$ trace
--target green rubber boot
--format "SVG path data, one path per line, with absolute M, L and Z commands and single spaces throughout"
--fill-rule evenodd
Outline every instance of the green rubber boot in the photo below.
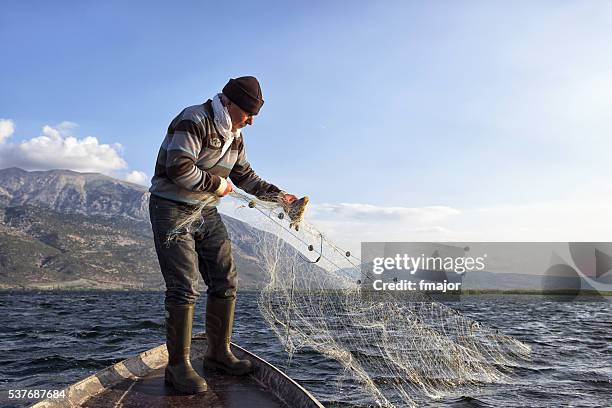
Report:
M 244 375 L 253 371 L 252 364 L 249 360 L 240 360 L 231 352 L 230 347 L 234 316 L 235 298 L 225 299 L 209 296 L 207 301 L 206 314 L 206 334 L 208 346 L 204 359 L 204 367 L 211 369 L 216 369 L 232 375 Z
M 193 368 L 190 361 L 190 350 L 192 335 L 192 325 L 195 305 L 184 304 L 186 305 L 166 305 L 166 327 L 167 339 L 166 341 L 169 359 L 168 364 L 165 370 L 165 383 L 175 388 L 177 391 L 188 394 L 194 394 L 207 391 L 207 385 L 205 381 Z

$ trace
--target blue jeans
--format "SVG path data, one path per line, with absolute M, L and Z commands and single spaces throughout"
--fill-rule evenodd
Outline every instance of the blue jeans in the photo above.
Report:
M 201 211 L 201 219 L 180 231 L 174 239 L 167 241 L 168 234 L 174 230 L 178 224 L 192 213 L 196 207 L 186 204 L 179 203 L 151 195 L 149 209 L 156 250 L 161 270 L 166 286 L 165 304 L 194 304 L 199 296 L 198 287 L 198 272 L 207 286 L 207 295 L 221 298 L 235 298 L 237 278 L 237 273 L 231 250 L 231 243 L 225 226 L 215 206 Z

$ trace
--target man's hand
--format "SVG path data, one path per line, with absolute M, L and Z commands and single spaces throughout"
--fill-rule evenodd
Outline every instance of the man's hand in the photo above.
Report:
M 221 183 L 215 192 L 216 196 L 223 197 L 227 195 L 233 191 L 233 187 L 232 183 L 228 180 L 221 178 Z
M 283 192 L 280 198 L 281 205 L 282 205 L 285 212 L 290 218 L 290 228 L 294 228 L 298 232 L 300 223 L 303 219 L 305 210 L 310 198 L 306 196 L 300 199 L 299 199 L 294 195 Z
M 294 195 L 288 193 L 284 193 L 281 198 L 281 201 L 283 201 L 283 204 L 290 204 L 297 200 L 298 198 Z

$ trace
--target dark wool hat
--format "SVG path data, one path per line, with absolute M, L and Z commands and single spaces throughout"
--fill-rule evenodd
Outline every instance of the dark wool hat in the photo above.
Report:
M 228 97 L 233 102 L 246 112 L 253 115 L 257 115 L 264 102 L 260 86 L 258 81 L 255 77 L 249 76 L 245 76 L 234 79 L 230 79 L 221 92 Z

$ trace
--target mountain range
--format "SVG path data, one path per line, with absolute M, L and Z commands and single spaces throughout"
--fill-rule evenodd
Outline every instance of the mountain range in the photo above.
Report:
M 164 285 L 154 249 L 151 228 L 148 218 L 148 193 L 145 187 L 95 173 L 80 173 L 67 170 L 27 171 L 17 168 L 0 169 L 0 288 L 119 289 L 139 288 L 144 289 L 162 289 Z M 222 215 L 233 243 L 233 251 L 239 274 L 239 287 L 245 289 L 261 288 L 264 283 L 263 265 L 254 252 L 254 244 L 258 234 L 267 234 L 233 218 Z

